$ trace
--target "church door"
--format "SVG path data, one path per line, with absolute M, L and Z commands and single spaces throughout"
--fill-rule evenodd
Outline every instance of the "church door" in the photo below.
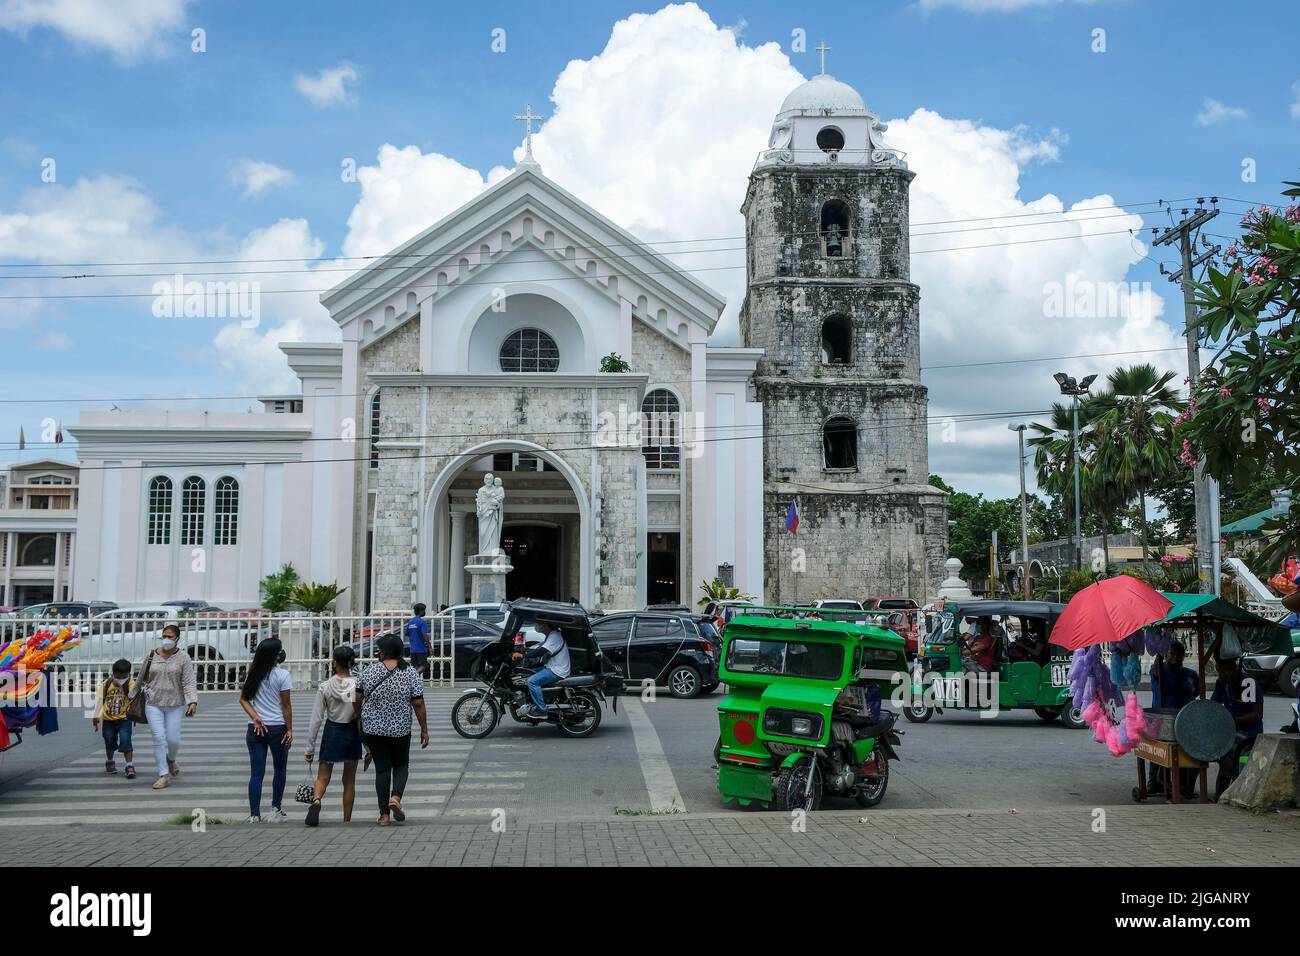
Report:
M 513 569 L 506 577 L 507 599 L 526 598 L 564 600 L 560 593 L 561 558 L 559 529 L 548 525 L 512 524 L 503 528 L 501 546 L 508 556 Z
M 680 533 L 674 532 L 661 533 L 656 532 L 648 534 L 647 587 L 647 605 L 676 604 L 682 600 L 679 578 L 680 558 Z

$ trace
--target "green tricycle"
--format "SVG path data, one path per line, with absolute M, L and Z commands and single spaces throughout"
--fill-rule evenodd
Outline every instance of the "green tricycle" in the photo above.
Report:
M 1050 632 L 1066 605 L 1039 601 L 977 600 L 945 603 L 940 611 L 930 613 L 926 636 L 912 666 L 912 679 L 901 708 L 908 721 L 922 722 L 947 709 L 990 712 L 1029 708 L 1044 721 L 1058 720 L 1072 730 L 1086 727 L 1078 708 L 1073 704 L 1069 678 L 1072 651 L 1049 643 Z M 960 630 L 963 621 L 969 621 L 982 635 L 986 627 L 992 636 L 992 646 L 983 645 L 985 667 L 973 662 L 979 655 L 970 654 L 977 634 Z
M 719 676 L 729 692 L 718 704 L 720 735 L 715 751 L 722 801 L 785 810 L 816 810 L 825 794 L 854 798 L 863 808 L 877 805 L 885 795 L 889 777 L 889 761 L 898 759 L 899 732 L 894 730 L 895 714 L 881 708 L 894 687 L 907 679 L 904 639 L 892 630 L 862 622 L 863 612 L 800 608 L 747 608 L 726 625 Z

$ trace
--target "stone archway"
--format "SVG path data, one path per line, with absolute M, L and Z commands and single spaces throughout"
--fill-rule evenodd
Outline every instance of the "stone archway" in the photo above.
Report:
M 591 505 L 583 481 L 564 459 L 540 446 L 523 440 L 502 439 L 483 443 L 459 454 L 440 471 L 426 498 L 420 538 L 418 577 L 429 590 L 434 605 L 460 603 L 452 598 L 467 600 L 467 589 L 457 594 L 452 576 L 452 563 L 467 559 L 467 546 L 454 544 L 458 540 L 472 542 L 476 521 L 469 492 L 458 487 L 473 484 L 476 464 L 494 456 L 515 453 L 534 457 L 551 466 L 543 473 L 568 485 L 570 506 L 548 505 L 536 512 L 521 508 L 519 472 L 501 474 L 507 487 L 505 525 L 543 524 L 568 525 L 569 529 L 559 546 L 568 562 L 576 558 L 576 579 L 561 577 L 556 587 L 562 601 L 576 596 L 586 607 L 595 605 L 593 526 Z M 575 594 L 565 593 L 567 584 L 574 585 Z M 554 491 L 559 481 L 544 482 Z M 576 509 L 576 528 L 572 518 Z

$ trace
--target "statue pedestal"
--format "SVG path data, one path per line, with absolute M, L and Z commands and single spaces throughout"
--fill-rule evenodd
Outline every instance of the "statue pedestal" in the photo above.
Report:
M 465 569 L 471 576 L 470 602 L 496 604 L 506 600 L 506 576 L 513 568 L 506 553 L 502 552 L 495 555 L 489 554 L 477 554 L 472 556 Z

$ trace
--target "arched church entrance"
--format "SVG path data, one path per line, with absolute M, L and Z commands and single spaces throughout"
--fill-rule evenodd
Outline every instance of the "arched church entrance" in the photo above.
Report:
M 588 510 L 577 476 L 562 460 L 538 446 L 518 441 L 497 441 L 480 446 L 451 461 L 436 480 L 427 503 L 427 531 L 421 551 L 422 577 L 428 584 L 436 606 L 466 603 L 472 599 L 472 582 L 464 567 L 479 548 L 475 497 L 487 473 L 501 479 L 505 492 L 504 517 L 500 545 L 514 567 L 506 579 L 506 599 L 528 597 L 591 602 Z

